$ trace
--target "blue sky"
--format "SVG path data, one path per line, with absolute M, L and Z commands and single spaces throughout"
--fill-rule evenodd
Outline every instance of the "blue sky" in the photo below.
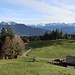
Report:
M 0 21 L 12 21 L 20 23 L 28 24 L 32 24 L 45 23 L 51 23 L 55 22 L 56 24 L 57 22 L 64 23 L 62 22 L 67 23 L 72 23 L 74 22 L 75 24 L 75 0 L 0 0 Z

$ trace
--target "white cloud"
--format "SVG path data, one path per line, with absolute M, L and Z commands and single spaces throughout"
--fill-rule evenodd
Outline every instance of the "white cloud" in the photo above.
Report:
M 41 13 L 41 12 L 44 13 L 48 14 L 52 14 L 51 16 L 47 15 L 44 15 L 43 18 L 42 16 L 39 22 L 74 22 L 75 20 L 75 10 L 74 12 L 75 8 L 75 5 L 71 5 L 59 2 L 60 1 L 56 0 L 52 1 L 56 3 L 53 4 L 58 4 L 58 6 L 57 7 L 52 5 L 51 5 L 49 0 L 46 1 L 47 0 L 14 0 L 16 1 L 12 0 L 4 0 L 4 2 L 8 2 L 22 7 L 25 8 L 23 7 L 27 6 L 31 8 L 33 8 L 37 10 Z M 30 22 L 31 17 L 29 20 Z M 40 14 L 35 14 L 38 15 Z M 33 20 L 35 21 L 34 18 Z M 49 4 L 48 2 L 49 1 Z M 33 10 L 33 12 L 34 12 L 34 11 Z M 32 12 L 31 11 L 31 13 L 32 13 Z M 14 12 L 14 14 L 15 14 L 15 13 Z M 16 14 L 17 16 L 17 13 Z M 42 21 L 42 19 L 43 19 L 43 20 Z M 28 20 L 27 19 L 27 21 L 28 21 Z

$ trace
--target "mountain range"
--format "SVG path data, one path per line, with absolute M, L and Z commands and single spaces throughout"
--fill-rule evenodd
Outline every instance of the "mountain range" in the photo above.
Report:
M 14 33 L 20 35 L 26 35 L 27 36 L 34 35 L 38 36 L 39 35 L 43 35 L 46 31 L 50 31 L 49 32 L 56 29 L 62 30 L 64 33 L 73 34 L 75 34 L 75 23 L 66 23 L 68 24 L 64 23 L 52 23 L 42 24 L 42 23 L 35 25 L 30 25 L 22 24 L 14 22 L 9 21 L 11 22 L 6 22 L 2 21 L 1 23 L 0 21 L 0 31 L 2 28 L 6 28 L 10 25 Z
M 44 29 L 39 28 L 35 28 L 28 26 L 24 24 L 21 24 L 13 22 L 1 22 L 0 25 L 0 31 L 2 28 L 6 28 L 10 25 L 12 29 L 15 34 L 22 35 L 22 36 L 24 35 L 28 36 L 33 35 L 39 36 L 37 35 L 43 35 L 44 34 L 46 30 Z
M 58 29 L 63 31 L 65 33 L 71 34 L 75 34 L 75 23 L 66 23 L 68 24 L 64 23 L 49 23 L 45 24 L 41 24 L 43 25 L 39 24 L 35 26 L 36 25 L 31 25 L 31 27 L 36 28 L 41 28 L 46 30 L 50 30 L 50 31 Z

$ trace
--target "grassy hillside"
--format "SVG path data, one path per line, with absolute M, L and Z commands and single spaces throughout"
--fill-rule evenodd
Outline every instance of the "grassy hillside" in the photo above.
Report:
M 67 54 L 68 55 L 75 55 L 75 41 L 73 40 L 58 40 L 54 41 L 53 39 L 53 41 L 47 40 L 49 41 L 44 41 L 32 42 L 27 45 L 27 46 L 32 47 L 32 51 L 28 54 L 30 56 L 34 56 L 44 58 L 65 58 Z
M 44 61 L 31 62 L 27 61 L 30 59 L 19 59 L 17 60 L 1 60 L 0 63 L 0 75 L 75 75 L 75 70 L 74 69 L 70 69 L 63 67 L 53 65 L 48 63 Z
M 33 59 L 25 58 L 20 58 L 18 59 L 4 60 L 0 60 L 0 75 L 75 75 L 75 70 L 73 69 L 71 69 L 59 66 L 53 65 L 49 63 L 46 62 L 48 61 L 36 60 L 36 62 L 32 62 L 31 60 Z M 30 43 L 26 46 L 27 48 L 31 47 L 33 48 L 32 51 L 27 55 L 39 57 L 50 58 L 65 58 L 66 55 L 74 55 L 75 51 L 74 48 L 75 50 L 75 41 L 69 40 L 57 40 L 55 41 L 44 41 L 32 42 Z

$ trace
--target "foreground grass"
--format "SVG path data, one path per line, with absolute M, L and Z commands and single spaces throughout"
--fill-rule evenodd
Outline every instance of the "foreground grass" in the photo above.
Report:
M 64 58 L 68 55 L 73 55 L 74 57 L 75 53 L 75 41 L 73 40 L 59 40 L 53 41 L 55 40 L 51 41 L 47 40 L 49 41 L 44 41 L 32 42 L 27 45 L 28 46 L 32 47 L 32 51 L 27 55 L 31 56 L 35 56 L 41 58 Z
M 22 58 L 18 59 L 4 60 L 0 60 L 0 75 L 75 75 L 75 70 L 73 69 L 71 69 L 59 66 L 53 65 L 49 63 L 47 62 L 49 61 L 36 60 L 36 62 L 32 62 L 32 59 L 26 58 Z M 74 51 L 75 47 L 75 41 L 69 40 L 58 40 L 54 41 L 46 41 L 32 42 L 28 44 L 27 45 L 28 50 L 31 46 L 33 48 L 32 51 L 27 55 L 39 57 L 50 58 L 65 58 L 66 55 L 75 55 L 75 49 Z
M 34 62 L 28 61 L 31 59 L 26 59 L 22 58 L 24 59 L 12 60 L 1 60 L 0 63 L 0 75 L 75 75 L 75 70 L 73 69 L 69 69 L 64 67 L 56 66 L 46 62 L 47 61 L 39 61 L 41 60 Z

